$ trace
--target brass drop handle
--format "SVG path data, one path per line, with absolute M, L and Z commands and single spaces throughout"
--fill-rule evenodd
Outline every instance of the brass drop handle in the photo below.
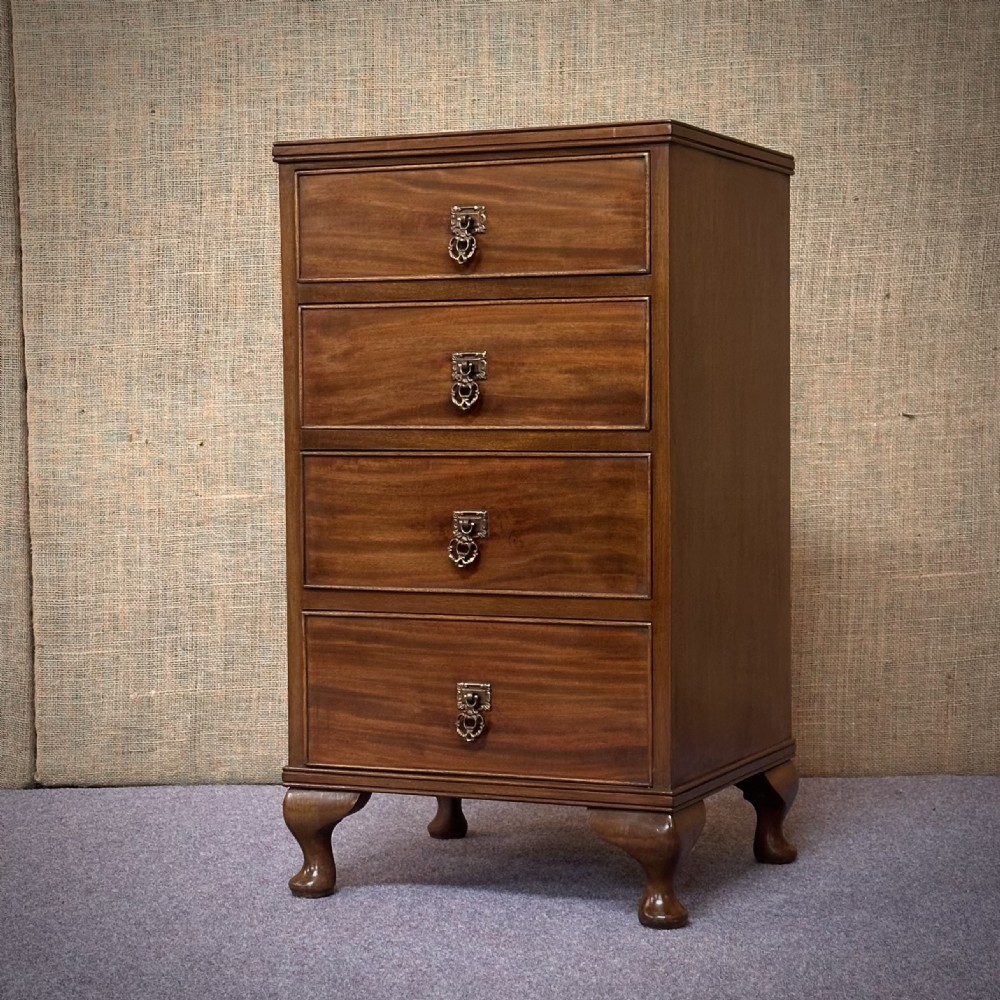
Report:
M 471 742 L 482 736 L 486 729 L 486 721 L 483 713 L 491 709 L 491 685 L 487 683 L 459 682 L 457 686 L 456 696 L 459 713 L 456 720 L 456 731 L 461 738 L 467 742 Z
M 456 352 L 451 355 L 451 375 L 452 379 L 451 398 L 454 405 L 463 411 L 467 411 L 480 400 L 481 393 L 479 382 L 487 379 L 487 361 L 486 352 Z
M 453 206 L 450 213 L 449 228 L 451 235 L 448 247 L 449 256 L 457 263 L 465 265 L 471 261 L 477 250 L 476 236 L 486 232 L 486 208 L 480 204 L 470 206 Z
M 476 540 L 488 537 L 489 529 L 488 511 L 453 511 L 452 534 L 448 549 L 449 558 L 458 568 L 468 568 L 476 562 L 479 556 L 479 547 Z

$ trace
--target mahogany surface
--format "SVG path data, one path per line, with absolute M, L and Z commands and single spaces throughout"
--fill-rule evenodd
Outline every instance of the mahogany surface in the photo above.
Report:
M 304 425 L 311 427 L 337 426 L 478 429 L 488 428 L 645 429 L 648 422 L 648 360 L 649 300 L 643 298 L 430 303 L 395 303 L 389 306 L 335 305 L 305 307 L 302 313 L 302 404 Z M 451 403 L 451 353 L 472 350 L 487 353 L 488 372 L 479 404 L 463 412 Z
M 788 156 L 674 121 L 490 132 L 279 143 L 284 320 L 289 692 L 289 760 L 284 779 L 294 791 L 339 797 L 382 791 L 421 793 L 439 799 L 431 836 L 459 835 L 462 796 L 589 806 L 595 830 L 641 860 L 648 877 L 639 919 L 651 927 L 678 926 L 685 916 L 673 890 L 674 871 L 698 837 L 706 795 L 737 782 L 756 811 L 755 854 L 775 864 L 795 857 L 781 829 L 795 789 L 790 711 L 790 621 Z M 489 510 L 490 528 L 474 565 L 459 570 L 446 555 L 456 510 Z M 478 404 L 463 413 L 451 403 L 451 354 L 486 350 L 489 367 Z M 448 257 L 449 213 L 454 205 L 486 205 L 487 223 L 470 264 Z M 493 703 L 482 735 L 467 743 L 456 731 L 456 684 L 491 683 Z M 333 885 L 314 820 L 296 820 L 321 886 Z
M 787 864 L 796 860 L 797 850 L 785 837 L 782 824 L 796 796 L 798 788 L 798 774 L 793 763 L 788 761 L 775 768 L 758 774 L 737 783 L 745 799 L 754 806 L 757 818 L 753 848 L 755 857 L 760 863 L 777 864 Z
M 485 275 L 640 272 L 648 269 L 648 162 L 644 153 L 452 165 L 383 165 L 373 169 L 301 170 L 298 183 L 299 275 L 302 280 L 362 280 Z M 485 205 L 488 231 L 481 241 L 482 250 L 466 269 L 447 256 L 449 213 L 454 205 Z
M 669 400 L 671 633 L 671 754 L 673 783 L 683 784 L 757 746 L 773 746 L 790 739 L 790 518 L 789 290 L 787 177 L 772 171 L 749 169 L 734 161 L 683 148 L 670 150 L 670 313 Z
M 373 137 L 340 137 L 331 139 L 278 141 L 272 146 L 275 162 L 334 162 L 348 160 L 353 162 L 382 163 L 419 158 L 428 154 L 444 154 L 451 160 L 457 152 L 471 159 L 490 157 L 495 152 L 513 153 L 523 151 L 538 153 L 546 150 L 635 148 L 663 143 L 705 150 L 720 156 L 792 174 L 795 160 L 787 154 L 675 120 L 652 120 L 648 121 L 517 128 L 498 131 L 489 130 L 460 132 L 415 133 Z
M 462 839 L 468 831 L 468 824 L 463 812 L 461 799 L 456 797 L 436 796 L 437 808 L 435 815 L 429 823 L 427 829 L 431 837 L 437 839 Z
M 285 821 L 303 852 L 303 865 L 288 883 L 293 895 L 314 898 L 332 894 L 336 884 L 336 868 L 332 851 L 331 836 L 336 825 L 349 815 L 360 810 L 370 799 L 369 792 L 325 791 L 289 788 L 284 797 L 283 809 Z
M 305 501 L 305 570 L 307 586 L 603 595 L 645 597 L 649 588 L 649 457 L 644 455 L 518 455 L 410 453 L 351 453 L 309 455 L 303 460 Z M 458 569 L 447 556 L 455 511 L 486 510 L 489 516 L 489 536 L 478 543 L 481 553 L 474 565 Z
M 595 833 L 603 839 L 620 847 L 640 863 L 646 876 L 646 886 L 638 908 L 639 921 L 644 925 L 656 929 L 671 929 L 683 926 L 688 922 L 688 911 L 676 896 L 674 878 L 679 865 L 690 852 L 701 833 L 706 817 L 705 803 L 699 800 L 683 809 L 670 813 L 636 812 L 600 809 L 588 809 L 588 818 Z
M 309 763 L 419 771 L 578 779 L 648 785 L 650 778 L 648 725 L 649 703 L 649 627 L 641 624 L 598 624 L 484 620 L 475 618 L 356 617 L 309 614 L 304 625 L 309 692 Z M 484 736 L 465 744 L 455 732 L 457 683 L 490 681 L 494 694 Z

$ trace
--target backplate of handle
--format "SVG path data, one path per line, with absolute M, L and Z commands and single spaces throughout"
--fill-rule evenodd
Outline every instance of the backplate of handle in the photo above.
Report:
M 452 536 L 448 548 L 448 556 L 457 567 L 464 569 L 473 565 L 479 557 L 479 547 L 476 540 L 488 537 L 489 531 L 489 518 L 488 511 L 454 511 L 452 517 Z
M 486 729 L 486 720 L 483 713 L 491 709 L 492 701 L 491 683 L 478 682 L 461 682 L 457 684 L 456 698 L 459 711 L 455 724 L 458 735 L 467 742 L 472 742 L 482 736 Z
M 476 236 L 486 232 L 486 207 L 481 205 L 462 206 L 456 205 L 451 208 L 449 227 L 451 238 L 448 245 L 449 256 L 457 263 L 465 265 L 473 259 L 478 247 Z
M 451 355 L 451 375 L 452 379 L 451 398 L 454 405 L 463 411 L 467 411 L 479 401 L 481 394 L 479 383 L 487 378 L 487 363 L 486 352 L 456 352 Z

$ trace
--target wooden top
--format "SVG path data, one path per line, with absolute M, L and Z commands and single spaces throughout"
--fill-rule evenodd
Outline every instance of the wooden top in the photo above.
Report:
M 414 134 L 391 137 L 349 137 L 333 139 L 275 142 L 272 155 L 277 162 L 332 161 L 362 158 L 388 158 L 440 153 L 461 154 L 489 151 L 503 152 L 538 151 L 571 145 L 593 147 L 633 146 L 639 143 L 672 143 L 694 147 L 789 174 L 794 173 L 794 159 L 787 154 L 731 138 L 677 121 L 666 120 L 632 123 L 564 126 L 549 128 Z

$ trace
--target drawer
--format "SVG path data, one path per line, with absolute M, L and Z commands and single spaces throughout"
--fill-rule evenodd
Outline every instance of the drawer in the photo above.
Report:
M 378 280 L 475 276 L 638 273 L 649 271 L 649 193 L 647 153 L 360 169 L 300 170 L 297 174 L 298 277 L 302 281 Z M 454 206 L 483 206 L 486 214 L 486 231 L 477 237 L 477 249 L 468 264 L 455 263 L 449 255 L 451 211 Z
M 649 455 L 641 454 L 498 455 L 454 453 L 389 454 L 330 453 L 303 456 L 305 585 L 310 587 L 643 597 L 649 595 Z M 456 534 L 454 512 L 483 511 L 488 516 L 488 536 L 474 542 L 479 555 L 463 568 L 452 562 L 451 543 Z
M 648 426 L 648 386 L 649 302 L 643 298 L 466 302 L 369 306 L 338 305 L 301 308 L 302 422 L 306 427 L 444 427 L 588 429 L 642 429 Z M 453 389 L 453 354 L 460 352 L 485 353 L 485 379 L 476 380 L 477 401 L 463 409 L 461 391 Z
M 650 780 L 650 627 L 642 623 L 614 624 L 312 614 L 304 620 L 307 682 L 308 762 L 315 765 L 648 784 Z M 458 683 L 490 684 L 490 709 L 480 714 L 487 725 L 481 735 L 468 742 L 456 731 Z

